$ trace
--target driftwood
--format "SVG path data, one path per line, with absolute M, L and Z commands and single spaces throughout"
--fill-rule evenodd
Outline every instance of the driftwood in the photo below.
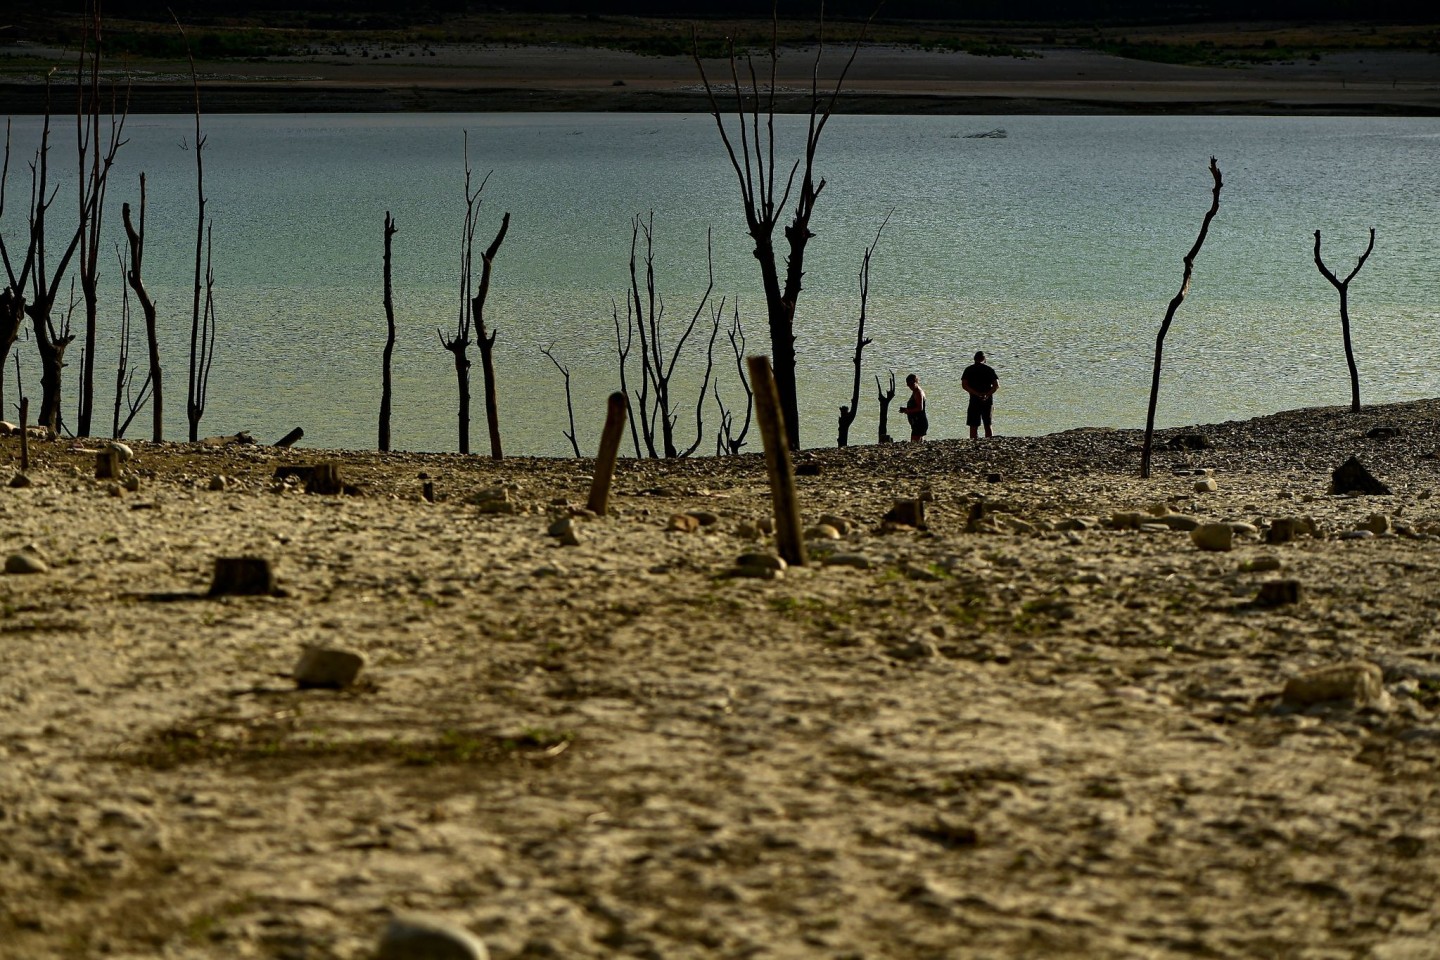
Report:
M 387 324 L 387 338 L 382 354 L 382 387 L 378 434 L 378 450 L 388 452 L 391 446 L 392 361 L 396 338 L 396 327 L 393 298 L 392 275 L 392 238 L 398 229 L 389 211 L 385 212 L 383 238 L 383 303 Z
M 1213 180 L 1212 198 L 1210 207 L 1205 215 L 1195 242 L 1183 260 L 1183 275 L 1180 289 L 1170 302 L 1163 322 L 1157 335 L 1145 434 L 1142 450 L 1141 479 L 1150 478 L 1155 413 L 1157 408 L 1164 338 L 1179 307 L 1187 294 L 1191 280 L 1194 262 L 1206 238 L 1210 224 L 1218 211 L 1222 180 L 1216 160 L 1213 156 L 1210 161 L 1210 170 Z
M 274 446 L 284 448 L 290 447 L 303 438 L 304 432 L 302 428 L 296 427 L 275 443 Z
M 888 390 L 881 388 L 880 378 L 876 375 L 877 400 L 879 408 L 878 443 L 887 444 L 892 442 L 892 438 L 888 432 L 888 421 L 889 407 L 896 394 L 896 382 L 895 375 L 892 370 L 889 374 Z

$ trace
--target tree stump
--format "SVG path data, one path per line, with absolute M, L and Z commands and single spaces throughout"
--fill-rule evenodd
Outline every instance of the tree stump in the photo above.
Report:
M 209 592 L 210 596 L 236 595 L 247 596 L 269 595 L 275 593 L 276 581 L 269 559 L 257 557 L 217 557 L 215 561 L 214 578 Z

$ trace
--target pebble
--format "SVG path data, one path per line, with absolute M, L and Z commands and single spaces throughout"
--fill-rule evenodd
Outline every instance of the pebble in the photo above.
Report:
M 735 563 L 737 568 L 741 569 L 764 570 L 779 572 L 784 571 L 788 566 L 785 560 L 777 555 L 763 552 L 748 552 L 737 557 Z
M 228 485 L 227 479 L 223 475 L 217 474 L 211 476 L 208 485 L 209 491 L 222 491 L 226 489 Z
M 1196 518 L 1185 514 L 1167 513 L 1160 516 L 1158 522 L 1175 531 L 1191 531 L 1200 526 L 1200 521 Z
M 718 523 L 720 518 L 716 513 L 706 510 L 690 510 L 685 512 L 685 515 L 694 518 L 701 527 L 709 527 Z
M 365 663 L 365 658 L 359 654 L 336 648 L 306 647 L 294 668 L 294 679 L 300 688 L 319 688 L 344 689 L 354 683 Z
M 830 526 L 837 530 L 842 537 L 849 535 L 857 526 L 854 521 L 842 516 L 827 513 L 821 516 L 818 521 L 819 524 Z
M 1218 486 L 1213 477 L 1207 477 L 1194 483 L 1194 491 L 1198 493 L 1204 493 L 1217 492 Z
M 670 515 L 665 528 L 668 531 L 686 533 L 692 533 L 699 529 L 701 524 L 693 515 L 681 513 Z
M 1388 533 L 1392 531 L 1393 527 L 1391 519 L 1388 515 L 1376 513 L 1369 516 L 1364 523 L 1360 525 L 1359 529 L 1368 531 L 1376 535 L 1380 535 Z
M 1263 555 L 1243 562 L 1238 569 L 1242 572 L 1265 572 L 1279 570 L 1282 564 L 1279 558 L 1272 555 Z
M 869 557 L 860 553 L 848 552 L 844 553 L 833 553 L 823 558 L 821 563 L 825 566 L 839 566 L 857 569 L 870 569 L 875 566 L 874 561 Z
M 437 918 L 409 915 L 394 917 L 383 932 L 376 955 L 376 960 L 488 960 L 489 955 L 484 943 L 461 927 Z
M 820 523 L 807 528 L 804 532 L 804 538 L 808 540 L 837 540 L 841 539 L 841 532 L 834 527 L 828 524 Z
M 1337 539 L 1344 541 L 1364 540 L 1375 539 L 1375 534 L 1369 530 L 1351 530 L 1342 532 L 1339 534 Z
M 1259 534 L 1259 528 L 1255 525 L 1247 522 L 1239 521 L 1232 521 L 1228 523 L 1235 535 L 1242 536 L 1255 536 Z
M 33 482 L 24 472 L 17 472 L 7 484 L 12 488 L 23 488 L 32 486 Z
M 1202 550 L 1211 551 L 1228 551 L 1232 549 L 1234 532 L 1230 525 L 1226 523 L 1207 523 L 1196 528 L 1189 533 L 1193 543 Z
M 27 552 L 20 552 L 8 556 L 5 562 L 5 573 L 10 574 L 35 574 L 48 572 L 49 568 L 45 561 Z

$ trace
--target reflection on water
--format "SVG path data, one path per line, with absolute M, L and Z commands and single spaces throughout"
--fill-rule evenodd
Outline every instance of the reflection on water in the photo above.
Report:
M 965 436 L 960 371 L 983 348 L 1004 380 L 996 411 L 998 432 L 1030 435 L 1084 425 L 1143 426 L 1155 334 L 1209 200 L 1208 157 L 1215 155 L 1226 181 L 1220 209 L 1169 337 L 1158 419 L 1161 426 L 1238 418 L 1290 407 L 1349 402 L 1336 295 L 1313 266 L 1313 231 L 1322 229 L 1327 264 L 1347 274 L 1376 226 L 1376 251 L 1351 287 L 1351 316 L 1365 402 L 1440 395 L 1428 334 L 1440 318 L 1435 259 L 1440 192 L 1432 164 L 1440 120 L 1324 118 L 904 117 L 835 117 L 826 131 L 817 170 L 828 181 L 817 207 L 797 323 L 804 446 L 833 445 L 839 406 L 849 400 L 861 255 L 887 213 L 891 216 L 873 260 L 861 409 L 851 440 L 873 442 L 877 417 L 875 376 L 919 371 L 927 384 L 933 439 Z M 468 129 L 476 177 L 489 173 L 478 234 L 488 239 L 507 210 L 513 227 L 497 258 L 488 316 L 498 334 L 501 410 L 507 453 L 567 455 L 563 380 L 539 349 L 549 346 L 571 368 L 581 450 L 594 452 L 608 393 L 618 385 L 612 304 L 624 305 L 632 215 L 655 211 L 657 275 L 669 322 L 688 320 L 704 287 L 706 230 L 714 230 L 716 296 L 740 307 L 751 352 L 768 352 L 763 306 L 734 178 L 710 117 L 674 115 L 456 115 L 208 116 L 206 174 L 215 233 L 220 336 L 203 433 L 249 430 L 268 441 L 302 425 L 308 446 L 373 447 L 385 322 L 380 298 L 384 212 L 395 215 L 395 297 L 401 331 L 395 354 L 394 446 L 406 450 L 454 450 L 455 383 L 451 358 L 438 341 L 458 313 L 458 237 L 463 217 L 461 136 Z M 146 277 L 166 328 L 168 436 L 183 438 L 183 385 L 194 236 L 193 117 L 132 117 L 111 184 L 107 247 L 123 241 L 118 204 L 138 201 L 138 173 L 150 184 Z M 13 250 L 29 175 L 20 159 L 35 148 L 38 122 L 17 119 L 5 231 Z M 98 406 L 109 409 L 121 275 L 108 268 Z M 697 353 L 677 368 L 681 437 L 693 436 Z M 51 169 L 73 179 L 73 133 L 58 123 Z M 732 403 L 741 395 L 722 332 L 721 393 Z M 803 135 L 799 119 L 785 118 L 779 136 L 792 157 Z M 39 390 L 32 345 L 22 344 L 26 390 Z M 62 192 L 54 207 L 58 222 L 75 203 Z M 477 410 L 472 435 L 483 450 L 483 413 Z M 6 410 L 15 404 L 13 369 L 6 376 Z M 711 436 L 718 416 L 712 403 L 703 412 Z M 967 135 L 1004 127 L 1006 138 Z M 80 369 L 78 341 L 67 372 Z

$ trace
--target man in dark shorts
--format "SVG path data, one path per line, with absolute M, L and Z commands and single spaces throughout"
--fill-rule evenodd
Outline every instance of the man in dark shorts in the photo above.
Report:
M 906 383 L 912 394 L 911 399 L 907 405 L 901 408 L 900 412 L 906 414 L 910 422 L 912 433 L 911 442 L 922 442 L 928 430 L 928 417 L 926 413 L 926 399 L 924 391 L 919 385 L 917 375 L 912 373 L 906 377 Z
M 983 424 L 987 438 L 992 437 L 992 415 L 993 397 L 999 386 L 999 379 L 994 369 L 987 364 L 985 354 L 981 351 L 974 354 L 974 363 L 965 369 L 962 376 L 962 387 L 970 396 L 967 414 L 967 421 L 972 439 L 978 439 L 978 428 Z

